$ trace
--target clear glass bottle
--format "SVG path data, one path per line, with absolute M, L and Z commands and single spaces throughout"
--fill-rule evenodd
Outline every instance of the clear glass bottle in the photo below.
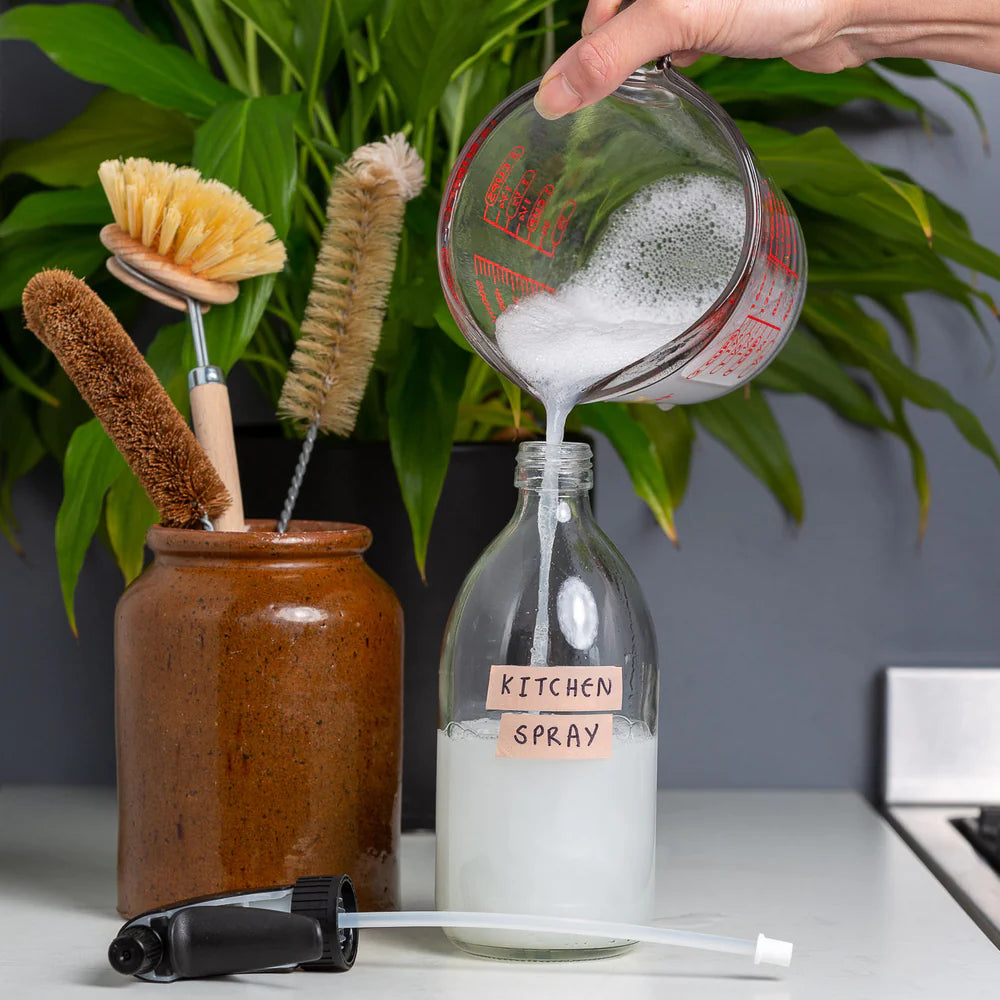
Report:
M 478 560 L 459 593 L 446 630 L 441 661 L 438 747 L 436 903 L 439 909 L 523 913 L 644 923 L 653 917 L 656 778 L 657 667 L 654 627 L 634 574 L 594 519 L 588 498 L 592 482 L 591 448 L 582 442 L 561 444 L 557 496 L 542 496 L 544 442 L 528 442 L 520 446 L 515 484 L 521 491 L 512 520 Z M 488 957 L 529 960 L 596 958 L 615 953 L 631 943 L 562 936 L 454 929 L 446 932 L 464 950 Z M 554 513 L 555 527 L 546 603 L 548 634 L 540 657 L 536 618 L 546 510 Z

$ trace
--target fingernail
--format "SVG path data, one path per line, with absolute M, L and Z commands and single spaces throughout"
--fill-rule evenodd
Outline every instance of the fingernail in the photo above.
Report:
M 534 98 L 534 106 L 539 115 L 548 120 L 555 120 L 570 112 L 577 110 L 583 104 L 582 99 L 563 74 L 558 74 L 548 79 L 543 79 L 542 83 Z

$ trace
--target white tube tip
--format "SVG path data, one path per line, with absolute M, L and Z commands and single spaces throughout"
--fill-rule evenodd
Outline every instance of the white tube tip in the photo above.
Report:
M 790 942 L 767 938 L 763 934 L 759 934 L 757 939 L 754 960 L 755 965 L 768 964 L 784 967 L 790 966 L 792 960 L 793 944 Z

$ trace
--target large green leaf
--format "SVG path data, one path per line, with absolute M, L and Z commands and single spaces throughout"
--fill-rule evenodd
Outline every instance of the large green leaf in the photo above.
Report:
M 128 466 L 96 418 L 77 428 L 67 448 L 63 470 L 64 496 L 56 519 L 55 544 L 63 599 L 71 629 L 77 634 L 74 604 L 75 589 L 85 557 L 98 525 L 106 492 Z
M 442 300 L 436 304 L 434 311 L 434 318 L 438 326 L 458 347 L 467 352 L 472 352 L 472 348 L 459 329 L 445 302 Z
M 198 130 L 192 162 L 206 176 L 218 179 L 239 191 L 260 211 L 267 214 L 280 238 L 288 233 L 297 175 L 294 135 L 294 122 L 300 94 L 254 98 L 222 104 Z M 226 371 L 238 360 L 253 336 L 274 286 L 274 275 L 266 275 L 242 283 L 239 298 L 229 306 L 213 308 L 204 318 L 211 362 Z M 189 367 L 193 365 L 193 350 L 187 342 L 185 357 Z
M 971 286 L 957 277 L 939 258 L 931 254 L 899 254 L 880 260 L 865 259 L 849 261 L 829 261 L 810 259 L 809 286 L 812 291 L 839 291 L 878 299 L 887 295 L 898 295 L 918 291 L 935 291 L 961 304 L 974 315 L 977 315 L 973 299 L 981 301 L 996 315 L 997 308 L 990 295 Z
M 296 33 L 294 18 L 298 4 L 291 0 L 222 0 L 225 4 L 238 13 L 242 18 L 251 23 L 264 40 L 279 54 L 289 57 L 292 51 L 293 38 Z M 330 6 L 330 0 L 313 0 L 313 7 Z M 288 60 L 290 68 L 296 68 L 290 57 Z
M 656 452 L 669 492 L 672 505 L 675 510 L 681 505 L 687 489 L 695 435 L 690 419 L 684 407 L 674 407 L 664 410 L 652 404 L 636 404 L 629 407 L 630 414 L 645 430 Z
M 522 408 L 522 391 L 520 386 L 516 385 L 499 373 L 495 373 L 497 379 L 500 384 L 509 407 L 511 416 L 515 430 L 519 430 L 521 426 Z
M 547 5 L 545 0 L 487 0 L 476 5 L 476 10 L 450 0 L 410 0 L 397 4 L 382 44 L 383 68 L 408 118 L 417 123 L 424 122 L 431 110 L 439 105 L 446 87 L 455 74 L 482 50 L 488 49 L 494 40 L 539 12 Z
M 149 527 L 159 521 L 158 513 L 131 469 L 126 468 L 113 482 L 107 494 L 105 510 L 105 522 L 112 549 L 127 585 L 141 573 L 144 564 L 145 550 L 144 540 Z
M 878 65 L 892 72 L 907 76 L 919 78 L 933 78 L 952 91 L 970 110 L 979 127 L 985 152 L 989 152 L 989 135 L 986 122 L 976 102 L 968 91 L 952 81 L 940 75 L 930 63 L 921 59 L 891 57 L 878 60 Z
M 661 465 L 657 449 L 642 423 L 633 418 L 627 405 L 622 403 L 593 403 L 579 408 L 578 415 L 581 422 L 605 435 L 609 440 L 626 466 L 635 492 L 650 508 L 663 531 L 676 545 L 677 536 L 674 518 L 673 498 Z
M 884 328 L 865 314 L 854 301 L 847 297 L 827 296 L 822 298 L 814 297 L 807 301 L 803 311 L 803 321 L 829 343 L 836 345 L 845 360 L 865 367 L 889 395 L 897 395 L 924 408 L 941 412 L 948 416 L 965 439 L 1000 468 L 1000 457 L 977 417 L 966 407 L 955 400 L 945 387 L 915 372 L 902 362 L 888 343 Z
M 389 381 L 387 404 L 391 453 L 412 530 L 416 561 L 422 577 L 426 577 L 426 556 L 433 519 L 449 462 L 460 399 L 470 358 L 438 331 L 412 327 Z
M 934 197 L 918 188 L 897 171 L 882 171 L 856 156 L 829 128 L 819 128 L 799 136 L 751 122 L 742 122 L 741 128 L 766 169 L 783 189 L 794 198 L 869 231 L 901 241 L 915 247 L 927 248 L 929 229 L 934 248 L 938 253 L 990 276 L 1000 278 L 1000 256 L 974 241 L 962 223 Z
M 45 390 L 59 400 L 59 406 L 42 406 L 33 415 L 34 427 L 47 452 L 59 463 L 63 462 L 66 449 L 76 429 L 92 418 L 93 412 L 81 397 L 78 390 L 58 364 L 52 364 L 51 376 L 44 385 Z
M 0 372 L 11 385 L 32 396 L 49 406 L 59 407 L 59 400 L 29 376 L 15 361 L 7 352 L 0 348 Z
M 111 210 L 100 184 L 86 188 L 35 192 L 21 199 L 0 225 L 0 239 L 19 233 L 61 225 L 86 225 L 97 227 L 112 221 Z
M 772 493 L 790 515 L 799 523 L 802 519 L 804 511 L 801 489 L 787 444 L 764 396 L 758 389 L 747 392 L 738 391 L 709 402 L 691 406 L 692 416 L 701 426 L 730 450 Z
M 851 222 L 806 206 L 800 206 L 799 215 L 809 250 L 810 269 L 809 286 L 812 291 L 844 291 L 868 296 L 882 305 L 901 323 L 911 343 L 916 344 L 916 332 L 911 313 L 903 297 L 908 293 L 919 289 L 936 291 L 962 305 L 982 329 L 982 318 L 974 300 L 982 301 L 995 315 L 998 309 L 992 297 L 967 281 L 960 279 L 938 254 L 925 243 L 916 245 L 864 229 Z M 967 234 L 963 218 L 957 217 L 953 224 Z M 935 200 L 926 199 L 929 209 Z
M 347 28 L 353 30 L 378 4 L 378 0 L 223 0 L 227 5 L 248 21 L 288 67 L 304 90 L 308 90 L 314 81 L 322 82 L 327 78 L 343 45 L 342 22 L 337 10 L 338 4 Z
M 50 186 L 89 186 L 95 184 L 98 166 L 105 159 L 127 156 L 147 156 L 154 159 L 186 163 L 190 156 L 194 130 L 189 120 L 180 113 L 155 107 L 138 98 L 112 91 L 105 91 L 97 95 L 82 113 L 60 129 L 37 141 L 13 146 L 0 162 L 0 178 L 20 172 Z
M 890 407 L 893 419 L 887 429 L 898 436 L 906 446 L 910 454 L 914 485 L 920 508 L 918 537 L 922 538 L 926 529 L 931 499 L 931 494 L 926 457 L 906 417 L 904 387 L 901 380 L 883 366 L 869 366 L 860 352 L 858 342 L 868 341 L 880 351 L 892 353 L 891 341 L 887 330 L 882 323 L 866 314 L 852 299 L 843 298 L 844 306 L 840 307 L 841 296 L 833 299 L 833 307 L 825 320 L 828 324 L 839 322 L 851 333 L 855 344 L 849 345 L 834 339 L 835 351 L 845 363 L 855 363 L 866 368 L 880 388 Z
M 191 162 L 206 176 L 220 180 L 236 189 L 260 211 L 266 214 L 280 238 L 287 235 L 291 214 L 291 204 L 297 180 L 297 162 L 295 152 L 294 125 L 300 94 L 242 99 L 221 104 L 198 130 Z
M 194 365 L 194 353 L 189 323 L 186 319 L 160 328 L 146 351 L 146 360 L 183 416 L 188 417 L 190 408 L 187 384 L 187 373 Z M 210 344 L 210 360 L 215 363 L 211 351 Z
M 201 36 L 217 61 L 226 80 L 243 94 L 251 94 L 248 66 L 247 37 L 239 38 L 222 0 L 186 0 L 193 18 L 187 20 L 182 16 L 178 17 L 188 39 L 196 39 Z M 185 0 L 175 0 L 173 5 L 180 15 L 185 11 Z
M 504 61 L 493 59 L 485 59 L 479 61 L 448 84 L 443 92 L 440 104 L 441 120 L 449 139 L 448 157 L 444 165 L 445 170 L 450 170 L 458 154 L 473 128 L 510 92 L 511 68 Z
M 897 395 L 890 395 L 890 403 L 895 421 L 894 430 L 907 447 L 911 460 L 912 477 L 919 505 L 918 539 L 922 539 L 926 533 L 931 501 L 931 490 L 925 452 L 916 437 L 906 417 L 902 398 Z
M 238 96 L 234 90 L 217 79 L 192 56 L 177 46 L 162 44 L 138 31 L 114 8 L 93 4 L 29 5 L 12 8 L 0 16 L 0 39 L 19 39 L 34 42 L 59 66 L 81 79 L 140 97 L 152 104 L 185 112 L 199 118 L 207 117 L 218 103 Z
M 0 425 L 4 432 L 0 442 L 0 529 L 18 554 L 23 552 L 16 538 L 17 524 L 13 509 L 11 495 L 13 483 L 32 469 L 45 454 L 45 447 L 36 433 L 19 392 L 11 388 L 7 388 L 0 393 Z
M 721 103 L 763 101 L 789 96 L 827 106 L 839 106 L 853 100 L 865 99 L 878 101 L 889 106 L 905 110 L 921 111 L 921 104 L 868 66 L 842 70 L 834 74 L 822 74 L 799 70 L 783 59 L 763 60 L 726 59 L 699 76 L 699 84 Z
M 64 268 L 83 278 L 100 267 L 107 255 L 93 228 L 66 227 L 56 226 L 43 231 L 29 231 L 0 239 L 0 309 L 14 308 L 20 304 L 24 287 L 33 275 L 46 268 Z
M 866 426 L 889 430 L 889 422 L 871 397 L 818 341 L 803 329 L 797 329 L 791 336 L 773 362 L 757 377 L 757 385 L 784 392 L 808 394 L 823 401 L 844 418 Z

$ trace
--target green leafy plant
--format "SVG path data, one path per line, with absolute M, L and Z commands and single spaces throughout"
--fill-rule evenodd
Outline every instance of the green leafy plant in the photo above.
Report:
M 543 418 L 537 406 L 468 351 L 444 304 L 436 274 L 435 223 L 442 185 L 470 129 L 508 92 L 539 74 L 556 49 L 572 42 L 583 4 L 514 0 L 135 0 L 125 12 L 97 4 L 17 5 L 0 16 L 0 39 L 32 41 L 66 72 L 105 87 L 82 114 L 39 142 L 6 142 L 0 152 L 0 310 L 4 310 L 0 344 L 0 529 L 18 545 L 10 487 L 48 453 L 62 462 L 66 493 L 55 528 L 63 595 L 72 624 L 74 588 L 90 542 L 99 532 L 112 547 L 127 581 L 142 569 L 144 531 L 154 517 L 137 484 L 60 371 L 23 329 L 18 308 L 23 284 L 41 267 L 61 266 L 87 277 L 127 322 L 138 300 L 106 278 L 96 228 L 111 218 L 95 176 L 102 158 L 140 154 L 189 164 L 237 188 L 268 214 L 290 251 L 285 273 L 249 281 L 233 306 L 213 309 L 205 319 L 213 361 L 225 370 L 244 363 L 273 401 L 280 390 L 309 289 L 331 169 L 361 143 L 401 130 L 420 151 L 429 171 L 426 192 L 410 204 L 382 341 L 354 435 L 359 439 L 389 439 L 421 571 L 452 442 L 539 432 Z M 904 174 L 863 161 L 825 127 L 795 135 L 775 123 L 863 98 L 926 120 L 929 114 L 897 81 L 936 74 L 921 60 L 890 60 L 829 76 L 806 75 L 783 62 L 705 58 L 687 72 L 733 113 L 764 166 L 790 196 L 801 219 L 810 253 L 810 287 L 802 321 L 781 355 L 747 392 L 677 411 L 606 402 L 578 408 L 569 425 L 605 434 L 623 459 L 635 488 L 670 537 L 676 539 L 675 512 L 684 497 L 694 442 L 702 431 L 718 439 L 763 482 L 793 519 L 803 518 L 803 499 L 792 458 L 768 401 L 774 392 L 811 394 L 850 422 L 898 437 L 910 452 L 923 531 L 930 497 L 925 456 L 907 420 L 907 403 L 943 412 L 969 443 L 1000 467 L 994 446 L 972 413 L 913 367 L 918 328 L 906 300 L 910 293 L 932 289 L 983 323 L 979 307 L 998 312 L 992 301 L 949 264 L 1000 279 L 1000 256 L 974 241 L 964 218 Z M 146 355 L 177 404 L 186 406 L 185 373 L 194 362 L 183 322 L 161 328 Z M 943 80 L 975 114 L 969 95 Z

